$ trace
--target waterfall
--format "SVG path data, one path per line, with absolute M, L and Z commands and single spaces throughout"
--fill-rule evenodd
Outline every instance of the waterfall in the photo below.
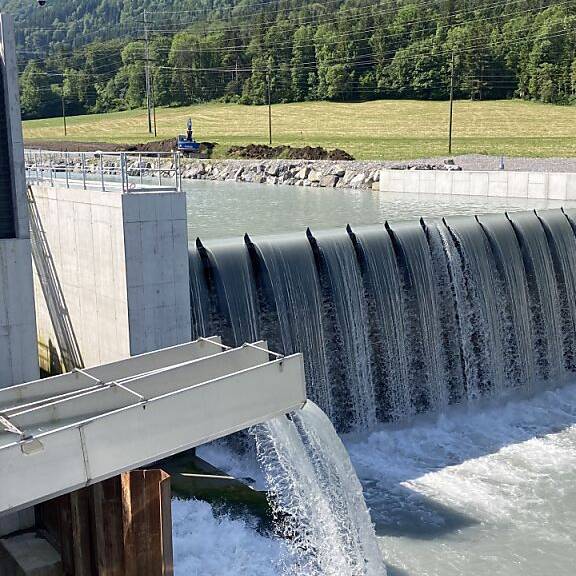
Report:
M 400 274 L 391 239 L 387 234 L 383 234 L 380 227 L 357 232 L 349 231 L 364 263 L 368 300 L 373 306 L 369 319 L 372 325 L 372 342 L 375 352 L 376 364 L 380 381 L 384 383 L 377 398 L 380 420 L 399 420 L 412 413 L 411 390 L 415 384 L 411 381 L 408 349 L 403 345 L 407 340 L 407 329 L 405 319 L 405 305 Z
M 228 241 L 206 249 L 199 240 L 197 244 L 200 252 L 213 271 L 216 297 L 220 304 L 221 319 L 223 326 L 228 325 L 232 334 L 227 338 L 232 345 L 239 346 L 247 342 L 256 342 L 259 338 L 259 333 L 257 321 L 257 311 L 256 290 L 251 269 L 250 258 L 246 245 L 241 241 Z M 219 333 L 226 338 L 227 332 L 224 327 Z
M 309 230 L 308 235 L 319 256 L 320 282 L 323 288 L 328 309 L 327 313 L 332 315 L 333 336 L 332 341 L 334 352 L 329 360 L 332 370 L 341 374 L 339 401 L 339 409 L 349 414 L 353 428 L 368 429 L 374 426 L 376 422 L 375 396 L 373 383 L 371 349 L 367 326 L 368 322 L 365 298 L 361 275 L 353 245 L 348 235 L 344 233 L 324 233 L 315 237 Z
M 416 403 L 418 411 L 437 410 L 448 404 L 448 397 L 441 344 L 441 328 L 436 290 L 436 286 L 430 248 L 425 232 L 421 227 L 410 224 L 396 224 L 387 228 L 398 248 L 403 276 L 404 291 L 409 305 L 407 316 L 410 322 L 409 338 L 415 349 L 412 357 L 420 387 L 419 396 Z
M 286 237 L 281 243 L 264 239 L 255 245 L 247 238 L 251 246 L 257 253 L 262 262 L 264 271 L 262 282 L 266 284 L 265 292 L 272 300 L 275 311 L 274 321 L 278 324 L 281 340 L 281 352 L 288 355 L 304 350 L 310 351 L 304 358 L 306 372 L 309 380 L 315 383 L 309 391 L 309 397 L 321 405 L 329 416 L 334 417 L 325 350 L 319 281 L 313 255 L 307 239 L 300 236 Z
M 560 301 L 551 251 L 544 229 L 535 213 L 512 214 L 509 218 L 511 223 L 517 233 L 522 251 L 526 273 L 529 298 L 529 309 L 534 320 L 534 347 L 536 366 L 539 380 L 557 380 L 561 377 L 563 352 L 560 311 Z
M 339 431 L 371 430 L 378 422 L 402 420 L 424 411 L 440 411 L 450 404 L 482 400 L 561 381 L 576 372 L 576 211 L 546 210 L 533 212 L 400 223 L 373 227 L 262 238 L 246 237 L 244 241 L 211 243 L 207 249 L 200 241 L 190 250 L 193 336 L 220 334 L 229 345 L 260 337 L 285 353 L 304 352 L 308 393 L 328 415 Z
M 267 479 L 273 509 L 291 551 L 290 558 L 286 559 L 285 573 L 295 576 L 384 576 L 386 571 L 360 484 L 345 448 L 327 417 L 316 405 L 308 402 L 304 409 L 286 417 L 279 417 L 254 429 L 259 459 Z

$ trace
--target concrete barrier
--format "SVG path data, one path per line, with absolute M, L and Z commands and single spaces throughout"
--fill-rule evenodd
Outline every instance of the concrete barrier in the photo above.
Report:
M 380 191 L 385 192 L 422 194 L 439 194 L 475 196 L 567 200 L 576 200 L 576 173 L 513 172 L 509 171 L 463 171 L 419 170 L 386 170 L 380 172 Z
M 47 186 L 33 186 L 30 205 L 35 267 L 35 291 L 41 366 L 50 373 L 79 366 L 92 366 L 187 342 L 191 337 L 186 201 L 184 193 L 144 191 L 128 194 L 117 192 L 59 188 Z

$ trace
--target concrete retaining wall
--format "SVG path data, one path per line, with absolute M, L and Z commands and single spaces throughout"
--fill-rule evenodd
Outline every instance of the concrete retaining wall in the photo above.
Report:
M 33 188 L 35 211 L 31 211 L 33 236 L 43 239 L 39 246 L 35 239 L 35 289 L 42 368 L 53 372 L 76 365 L 91 366 L 189 341 L 191 336 L 186 213 L 185 194 L 173 192 L 146 192 L 124 195 L 120 193 L 38 186 Z
M 0 388 L 38 379 L 38 363 L 36 353 L 36 326 L 34 308 L 32 276 L 32 265 L 30 253 L 30 241 L 26 239 L 0 240 Z
M 433 170 L 382 170 L 380 176 L 380 190 L 384 192 L 399 192 L 421 194 L 448 194 L 472 196 L 507 197 L 564 200 L 576 200 L 576 173 L 517 172 L 507 171 L 455 171 Z
M 18 78 L 12 17 L 0 13 L 0 80 L 3 84 L 4 99 L 0 99 L 0 106 L 5 110 L 7 143 L 10 165 L 10 182 L 15 222 L 15 237 L 0 240 L 0 387 L 5 387 L 38 378 L 38 367 L 35 336 L 36 330 L 32 282 L 32 269 L 25 182 L 23 143 L 20 116 Z

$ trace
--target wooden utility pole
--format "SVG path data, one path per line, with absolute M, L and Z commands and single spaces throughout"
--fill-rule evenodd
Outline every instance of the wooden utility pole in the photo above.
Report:
M 452 143 L 453 121 L 453 112 L 454 90 L 455 61 L 454 51 L 452 49 L 451 66 L 450 91 L 450 101 L 449 124 L 449 132 L 448 153 L 452 155 Z
M 61 92 L 61 96 L 62 114 L 63 120 L 64 136 L 67 136 L 67 128 L 66 111 L 64 95 L 64 84 L 62 84 Z
M 271 71 L 269 70 L 267 74 L 267 89 L 268 111 L 269 137 L 269 145 L 272 146 L 273 139 L 272 136 L 272 117 L 271 94 Z
M 148 35 L 147 16 L 147 12 L 145 8 L 143 12 L 144 24 L 145 48 L 145 72 L 146 94 L 147 105 L 148 123 L 148 130 L 151 135 L 152 133 L 152 111 L 151 84 L 149 64 L 149 50 Z
M 158 132 L 156 128 L 156 94 L 154 90 L 154 78 L 150 78 L 151 82 L 150 81 L 151 86 L 152 98 L 152 112 L 154 116 L 154 137 L 155 139 L 157 135 L 158 137 Z

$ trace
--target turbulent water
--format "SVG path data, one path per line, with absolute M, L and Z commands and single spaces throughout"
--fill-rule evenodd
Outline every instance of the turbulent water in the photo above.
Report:
M 576 465 L 576 382 L 558 389 L 543 391 L 530 398 L 485 406 L 482 410 L 456 409 L 434 419 L 427 419 L 407 427 L 387 427 L 366 437 L 346 441 L 354 465 L 362 481 L 390 576 L 544 576 L 572 576 L 576 562 L 576 483 L 573 478 Z
M 576 484 L 573 477 L 576 464 L 576 383 L 570 383 L 560 388 L 543 391 L 529 398 L 491 403 L 481 409 L 453 408 L 441 416 L 422 418 L 408 426 L 388 425 L 367 435 L 345 437 L 344 441 L 363 487 L 389 576 L 549 576 L 573 576 L 576 562 Z M 240 520 L 214 514 L 207 504 L 192 502 L 174 502 L 174 515 L 176 575 L 202 574 L 217 576 L 224 573 L 242 576 L 278 576 L 292 556 L 287 544 L 260 535 L 249 520 Z M 237 457 L 221 448 L 204 447 L 201 455 L 239 476 L 257 477 L 256 462 Z
M 347 438 L 355 468 L 362 481 L 389 571 L 394 576 L 456 576 L 462 574 L 518 576 L 569 575 L 576 560 L 574 537 L 576 498 L 572 476 L 576 459 L 576 395 L 576 211 L 548 210 L 472 217 L 452 217 L 325 232 L 208 243 L 191 250 L 194 336 L 221 334 L 230 345 L 258 336 L 283 353 L 304 352 L 308 392 Z M 269 426 L 264 461 L 269 484 L 282 496 L 281 509 L 291 512 L 306 541 L 295 545 L 300 552 L 314 550 L 300 574 L 356 574 L 355 567 L 374 552 L 361 552 L 363 539 L 346 548 L 348 535 L 354 532 L 349 504 L 338 490 L 359 494 L 357 487 L 343 484 L 347 471 L 330 469 L 334 441 L 312 431 L 305 416 Z M 326 461 L 309 456 L 312 439 L 325 447 Z M 314 500 L 322 492 L 332 495 L 333 501 Z M 318 516 L 301 506 L 314 501 Z M 320 469 L 322 481 L 308 479 Z M 349 572 L 335 571 L 338 563 Z M 323 550 L 334 550 L 325 559 Z
M 280 417 L 254 429 L 259 460 L 264 471 L 275 515 L 292 553 L 285 561 L 284 573 L 296 576 L 385 576 L 386 570 L 377 543 L 371 519 L 363 497 L 362 488 L 344 446 L 326 415 L 310 401 L 305 408 L 289 417 Z

